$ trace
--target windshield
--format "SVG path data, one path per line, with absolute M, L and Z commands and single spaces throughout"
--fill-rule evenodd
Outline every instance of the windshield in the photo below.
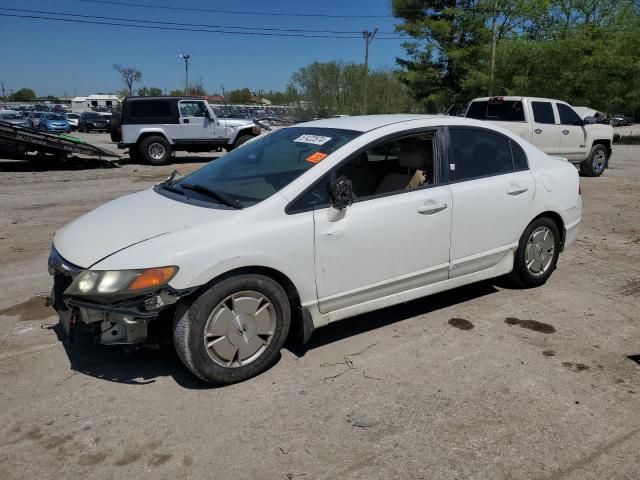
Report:
M 49 120 L 65 120 L 65 118 L 63 115 L 59 114 L 49 114 L 45 117 Z
M 100 119 L 104 118 L 100 115 L 96 113 L 88 113 L 87 115 L 86 113 L 86 118 L 93 119 Z
M 2 113 L 4 114 L 0 114 L 0 118 L 4 119 L 8 119 L 13 120 L 22 119 L 22 117 L 20 115 L 12 113 Z
M 299 128 L 295 127 L 277 130 L 256 139 L 212 162 L 170 186 L 172 192 L 180 189 L 187 195 L 198 195 L 199 200 L 215 201 L 221 203 L 211 192 L 215 192 L 218 196 L 237 202 L 242 206 L 250 206 L 269 197 L 290 183 L 330 154 L 362 133 L 349 130 L 321 128 Z

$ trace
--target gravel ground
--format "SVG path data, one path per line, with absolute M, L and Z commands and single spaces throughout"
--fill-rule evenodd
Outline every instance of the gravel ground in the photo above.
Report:
M 160 168 L 123 162 L 119 169 L 98 162 L 76 161 L 58 165 L 0 160 L 0 245 L 2 249 L 0 287 L 5 292 L 0 303 L 0 478 L 90 478 L 343 479 L 347 478 L 640 479 L 640 366 L 628 357 L 640 354 L 640 147 L 618 146 L 603 178 L 582 178 L 584 201 L 583 226 L 576 244 L 561 256 L 558 268 L 545 287 L 529 290 L 511 289 L 499 282 L 484 282 L 334 324 L 316 332 L 306 347 L 286 349 L 275 367 L 248 382 L 224 388 L 210 388 L 195 380 L 171 352 L 138 351 L 128 355 L 121 349 L 59 342 L 54 329 L 56 318 L 37 295 L 52 286 L 45 265 L 52 234 L 68 221 L 110 199 L 149 187 L 176 168 L 187 173 L 207 162 L 213 155 L 179 155 L 176 164 Z M 113 148 L 100 133 L 86 136 Z

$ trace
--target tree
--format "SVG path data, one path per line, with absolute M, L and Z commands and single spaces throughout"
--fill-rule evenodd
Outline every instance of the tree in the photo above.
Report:
M 139 96 L 162 96 L 163 93 L 161 89 L 157 87 L 140 87 L 137 92 Z
M 198 78 L 190 87 L 190 91 L 189 94 L 195 96 L 206 96 L 207 94 L 206 90 L 204 89 L 203 84 L 202 78 Z
M 230 103 L 235 104 L 249 104 L 251 99 L 252 95 L 251 91 L 247 88 L 229 91 L 228 92 L 228 98 Z
M 182 96 L 184 95 L 184 91 L 180 89 L 171 89 L 169 93 L 170 96 Z
M 36 94 L 33 89 L 27 88 L 22 88 L 12 94 L 11 101 L 17 102 L 26 101 L 32 101 L 37 98 Z
M 132 67 L 123 67 L 117 63 L 112 66 L 120 73 L 122 81 L 128 89 L 129 95 L 133 95 L 133 84 L 140 81 L 142 77 L 142 73 L 138 70 Z

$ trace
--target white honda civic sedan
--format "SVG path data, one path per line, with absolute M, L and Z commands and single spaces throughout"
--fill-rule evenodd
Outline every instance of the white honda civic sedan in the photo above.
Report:
M 48 265 L 55 282 L 50 300 L 70 336 L 81 323 L 102 344 L 149 344 L 171 335 L 180 357 L 193 373 L 207 382 L 226 384 L 247 379 L 273 365 L 287 338 L 306 342 L 314 329 L 331 322 L 478 281 L 508 274 L 523 287 L 541 286 L 553 272 L 560 252 L 574 241 L 581 218 L 581 197 L 577 169 L 562 159 L 550 157 L 522 139 L 497 126 L 464 118 L 411 115 L 387 115 L 337 118 L 304 123 L 260 136 L 183 178 L 170 178 L 153 188 L 111 201 L 65 226 L 55 236 Z

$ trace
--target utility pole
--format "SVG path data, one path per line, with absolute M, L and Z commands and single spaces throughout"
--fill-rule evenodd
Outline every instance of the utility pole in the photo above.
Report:
M 495 72 L 496 49 L 497 39 L 497 0 L 494 0 L 494 6 L 492 18 L 492 31 L 491 50 L 490 71 L 490 75 L 489 96 L 493 95 Z
M 3 102 L 6 102 L 5 91 L 5 89 L 4 82 L 0 82 L 2 92 L 2 96 Z
M 186 96 L 190 94 L 189 80 L 188 73 L 188 63 L 191 55 L 186 52 L 185 52 L 181 54 L 180 53 L 179 58 L 183 59 L 185 63 L 185 83 L 186 87 L 185 90 Z
M 372 33 L 366 30 L 362 32 L 365 43 L 365 51 L 364 74 L 364 82 L 363 105 L 363 114 L 366 115 L 367 111 L 367 94 L 368 72 L 368 62 L 369 46 L 376 34 L 378 29 L 376 28 Z

